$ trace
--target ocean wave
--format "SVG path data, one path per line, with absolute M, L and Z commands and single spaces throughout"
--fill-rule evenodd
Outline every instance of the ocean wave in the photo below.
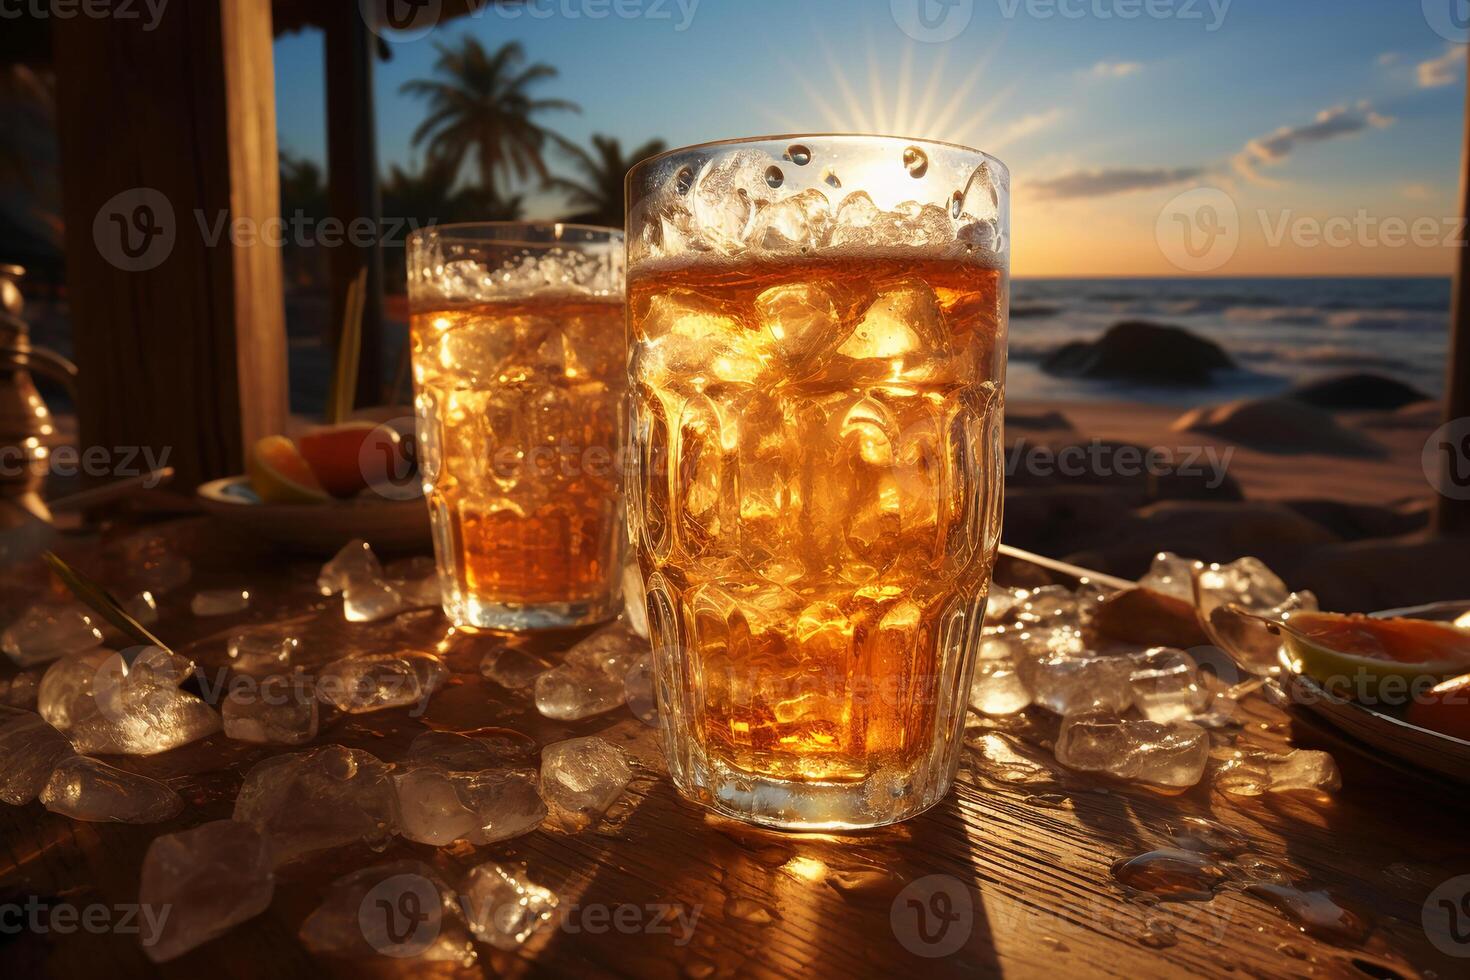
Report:
M 1364 309 L 1356 311 L 1346 311 L 1331 313 L 1326 320 L 1327 325 L 1336 329 L 1374 331 L 1415 330 L 1447 330 L 1447 322 L 1444 315 L 1403 309 Z
M 1320 308 L 1299 306 L 1270 308 L 1237 306 L 1224 310 L 1224 316 L 1227 321 L 1242 323 L 1263 324 L 1278 324 L 1302 326 L 1321 326 L 1327 321 L 1327 315 Z

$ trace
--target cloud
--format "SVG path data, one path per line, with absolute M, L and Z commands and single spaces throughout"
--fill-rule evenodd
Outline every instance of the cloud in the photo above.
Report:
M 1207 172 L 1202 168 L 1194 167 L 1176 168 L 1116 168 L 1080 171 L 1033 183 L 1030 188 L 1042 199 L 1068 199 L 1107 196 L 1170 186 L 1198 179 Z
M 985 141 L 988 145 L 998 148 L 1035 134 L 1040 131 L 1049 128 L 1066 114 L 1059 108 L 1053 108 L 1042 112 L 1025 115 L 1002 127 L 992 135 L 987 136 Z
M 1418 84 L 1422 88 L 1440 87 L 1452 84 L 1458 79 L 1460 66 L 1464 63 L 1466 56 L 1466 48 L 1462 45 L 1451 45 L 1441 57 L 1421 62 L 1417 67 Z
M 1091 68 L 1088 74 L 1097 78 L 1121 78 L 1130 76 L 1142 70 L 1143 66 L 1140 62 L 1116 62 L 1100 61 Z
M 1398 63 L 1400 56 L 1398 52 L 1390 51 L 1379 55 L 1376 61 L 1377 65 L 1381 67 L 1390 67 Z
M 1252 140 L 1231 160 L 1235 170 L 1248 180 L 1270 186 L 1274 183 L 1259 173 L 1259 166 L 1280 164 L 1301 145 L 1324 142 L 1357 133 L 1370 128 L 1385 128 L 1393 124 L 1394 118 L 1376 113 L 1367 102 L 1360 102 L 1353 106 L 1340 105 L 1321 111 L 1311 123 L 1292 127 L 1282 127 L 1267 136 Z

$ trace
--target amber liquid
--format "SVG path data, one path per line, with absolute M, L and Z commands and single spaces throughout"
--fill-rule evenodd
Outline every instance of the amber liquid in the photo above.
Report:
M 589 616 L 611 609 L 621 571 L 622 517 L 617 459 L 621 445 L 622 400 L 625 392 L 624 319 L 622 303 L 565 298 L 414 311 L 411 332 L 420 451 L 447 608 L 460 606 L 466 622 L 478 619 L 477 611 L 563 604 L 587 607 Z
M 631 519 L 647 586 L 661 682 L 671 693 L 665 708 L 671 759 L 691 751 L 701 767 L 788 780 L 857 781 L 885 770 L 911 772 L 936 756 L 936 743 L 952 736 L 999 532 L 1001 479 L 999 455 L 1007 281 L 1003 272 L 957 261 L 813 260 L 633 272 L 629 287 L 636 486 L 630 487 Z

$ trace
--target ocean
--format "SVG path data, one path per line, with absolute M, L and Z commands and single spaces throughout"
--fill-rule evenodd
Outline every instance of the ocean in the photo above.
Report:
M 1184 406 L 1200 403 L 1201 389 L 1147 387 L 1049 376 L 1037 364 L 1046 353 L 1067 341 L 1095 339 L 1114 323 L 1135 318 L 1183 327 L 1222 346 L 1240 367 L 1216 375 L 1209 400 L 1270 395 L 1315 378 L 1351 371 L 1368 371 L 1400 379 L 1435 397 L 1443 392 L 1451 286 L 1449 278 L 1218 278 L 1100 279 L 1016 278 L 1012 284 L 1007 390 L 1010 398 L 1048 400 L 1127 400 Z

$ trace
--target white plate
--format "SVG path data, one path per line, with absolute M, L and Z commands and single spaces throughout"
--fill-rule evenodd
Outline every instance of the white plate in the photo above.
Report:
M 1433 771 L 1461 782 L 1470 783 L 1470 742 L 1422 728 L 1395 717 L 1330 693 L 1310 678 L 1291 672 L 1288 667 L 1279 677 L 1293 705 L 1309 710 L 1345 733 L 1380 752 L 1387 753 L 1416 767 Z M 1470 599 L 1382 611 L 1371 615 L 1381 618 L 1407 617 L 1451 622 L 1470 608 Z
M 431 545 L 428 509 L 422 498 L 403 501 L 367 497 L 317 504 L 265 504 L 258 499 L 244 475 L 216 480 L 199 486 L 197 493 L 202 509 L 211 515 L 290 550 L 328 557 L 354 538 L 363 538 L 379 553 L 427 552 Z

